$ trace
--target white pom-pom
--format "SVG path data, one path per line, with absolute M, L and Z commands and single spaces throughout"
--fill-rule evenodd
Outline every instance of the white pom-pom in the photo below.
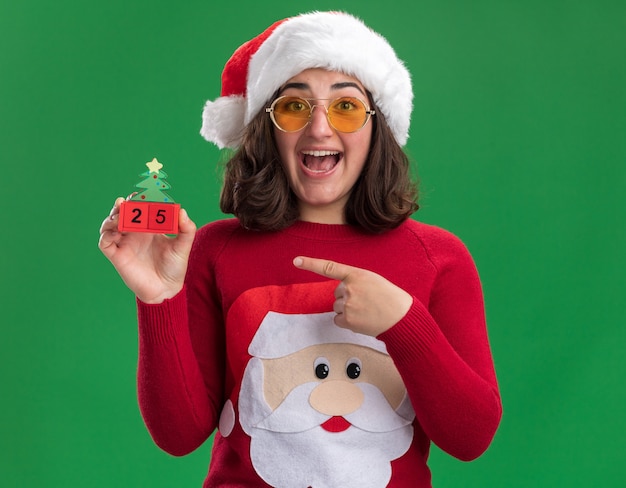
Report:
M 240 96 L 230 96 L 228 97 L 221 97 L 213 101 L 207 101 L 203 109 L 202 118 L 203 121 L 200 133 L 207 141 L 214 143 L 221 149 L 238 147 L 241 143 L 244 127 L 244 119 L 246 108 L 246 101 L 244 97 Z

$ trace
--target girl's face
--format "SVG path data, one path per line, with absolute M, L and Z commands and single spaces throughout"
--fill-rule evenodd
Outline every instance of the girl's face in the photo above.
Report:
M 313 222 L 335 224 L 345 223 L 344 209 L 351 191 L 363 168 L 368 155 L 372 133 L 372 124 L 370 120 L 360 130 L 350 133 L 342 133 L 333 128 L 328 121 L 324 107 L 316 106 L 313 110 L 309 124 L 302 130 L 295 132 L 284 132 L 274 127 L 278 152 L 291 187 L 298 199 L 301 220 Z M 311 105 L 323 105 L 327 107 L 330 101 L 339 97 L 357 97 L 369 105 L 365 89 L 356 78 L 337 72 L 333 72 L 322 69 L 307 69 L 286 82 L 278 96 L 294 96 L 309 99 Z

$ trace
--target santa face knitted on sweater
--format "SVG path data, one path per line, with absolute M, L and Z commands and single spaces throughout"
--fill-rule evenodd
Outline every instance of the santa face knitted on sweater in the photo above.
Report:
M 247 349 L 250 358 L 246 365 L 239 391 L 225 405 L 220 423 L 220 435 L 236 443 L 243 432 L 233 428 L 236 420 L 235 404 L 241 427 L 250 438 L 250 459 L 257 474 L 271 486 L 282 487 L 302 486 L 385 487 L 391 478 L 391 461 L 400 457 L 408 450 L 413 439 L 413 422 L 415 415 L 402 380 L 382 341 L 338 327 L 333 323 L 334 312 L 308 313 L 294 313 L 294 291 L 306 290 L 309 302 L 308 309 L 326 306 L 332 281 L 303 286 L 269 287 L 251 290 L 239 299 L 229 315 L 228 323 L 238 325 L 239 338 L 255 333 Z M 263 317 L 255 332 L 253 317 Z M 233 343 L 231 347 L 235 350 L 245 347 Z M 269 296 L 272 310 L 266 311 Z M 286 310 L 291 313 L 281 313 L 273 310 Z
M 386 486 L 391 476 L 391 461 L 404 454 L 410 445 L 413 434 L 412 422 L 414 413 L 399 375 L 387 353 L 360 344 L 331 342 L 310 346 L 282 357 L 270 359 L 255 357 L 249 362 L 245 372 L 239 400 L 240 420 L 243 428 L 251 437 L 251 457 L 254 467 L 264 480 L 273 486 L 317 486 L 322 482 L 345 487 Z M 357 335 L 333 325 L 333 312 L 313 315 L 278 315 L 269 312 L 254 339 L 262 342 L 265 335 L 273 335 L 284 326 L 307 327 L 315 331 L 321 340 L 329 329 L 338 329 L 334 335 Z M 254 340 L 250 349 L 256 349 Z

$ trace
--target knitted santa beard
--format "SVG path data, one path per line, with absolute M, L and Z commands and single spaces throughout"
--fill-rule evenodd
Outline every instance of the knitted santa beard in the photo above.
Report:
M 354 16 L 341 12 L 313 12 L 282 20 L 275 23 L 258 36 L 240 46 L 226 64 L 222 74 L 222 87 L 221 96 L 215 100 L 206 102 L 203 112 L 202 137 L 220 147 L 236 148 L 240 145 L 245 127 L 270 101 L 275 92 L 288 80 L 306 69 L 319 68 L 345 73 L 358 79 L 371 94 L 375 103 L 384 116 L 398 144 L 404 146 L 408 138 L 413 95 L 409 72 L 386 40 Z

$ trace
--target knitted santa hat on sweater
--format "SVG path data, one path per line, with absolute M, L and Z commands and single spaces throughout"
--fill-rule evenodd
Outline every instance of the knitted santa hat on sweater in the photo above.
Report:
M 385 118 L 398 143 L 402 146 L 407 142 L 413 96 L 410 75 L 387 41 L 354 16 L 341 12 L 312 12 L 276 22 L 262 33 L 239 47 L 226 64 L 222 74 L 222 85 L 221 96 L 215 100 L 206 102 L 203 112 L 202 137 L 220 147 L 234 148 L 240 146 L 244 128 L 260 110 L 266 106 L 274 94 L 286 81 L 306 69 L 319 68 L 341 72 L 357 78 L 372 95 L 374 102 Z
M 263 319 L 248 349 L 250 355 L 265 359 L 271 359 L 283 357 L 297 352 L 311 346 L 323 344 L 351 344 L 366 347 L 382 353 L 388 355 L 385 344 L 380 340 L 374 337 L 354 332 L 348 329 L 339 327 L 334 323 L 335 312 L 330 312 L 307 314 L 286 314 L 270 311 Z M 275 339 L 280 336 L 280 340 Z

